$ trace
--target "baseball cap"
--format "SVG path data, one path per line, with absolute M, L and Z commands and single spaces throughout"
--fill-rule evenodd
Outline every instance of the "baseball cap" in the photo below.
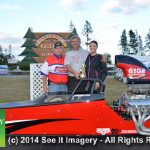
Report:
M 57 42 L 54 44 L 54 48 L 58 48 L 56 47 L 61 46 L 63 45 L 59 42 Z

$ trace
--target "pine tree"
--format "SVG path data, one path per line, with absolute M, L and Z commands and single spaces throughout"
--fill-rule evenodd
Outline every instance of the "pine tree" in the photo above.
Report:
M 3 63 L 4 57 L 1 45 L 0 46 L 0 65 L 4 64 Z
M 137 41 L 135 33 L 131 30 L 129 32 L 129 36 L 130 40 L 129 40 L 130 54 L 132 50 L 134 54 L 137 54 L 138 52 L 138 41 Z
M 87 51 L 88 49 L 89 41 L 92 39 L 89 38 L 89 34 L 93 32 L 93 30 L 90 23 L 87 21 L 86 20 L 86 24 L 85 24 L 83 29 L 81 30 L 84 32 L 80 33 L 84 35 L 82 36 L 86 36 L 87 40 L 88 41 L 84 43 L 87 45 Z
M 39 56 L 32 50 L 32 47 L 35 47 L 36 49 L 36 46 L 32 40 L 32 39 L 36 39 L 32 32 L 31 31 L 30 27 L 27 32 L 23 38 L 27 38 L 26 39 L 25 43 L 20 47 L 26 47 L 25 50 L 18 56 L 25 56 L 25 58 L 20 62 L 23 63 L 37 63 L 33 60 L 32 56 L 37 57 L 35 56 Z
M 30 27 L 29 27 L 27 32 L 23 38 L 27 38 L 36 39 L 32 32 L 31 31 Z
M 29 56 L 27 57 L 32 56 L 37 57 L 39 55 L 35 54 L 35 53 L 30 46 L 29 49 L 27 46 L 25 49 L 19 56 Z
M 139 34 L 138 40 L 138 44 L 139 52 L 141 55 L 141 56 L 145 56 L 146 54 L 146 52 L 149 51 L 145 49 L 147 48 L 143 47 L 143 43 L 142 38 Z
M 72 19 L 70 22 L 69 28 L 70 26 L 70 30 L 68 31 L 72 32 L 74 28 L 74 26 L 72 22 Z
M 7 52 L 7 48 L 5 48 L 5 54 L 7 57 L 8 50 Z
M 122 33 L 122 36 L 119 37 L 121 37 L 120 42 L 121 43 L 117 46 L 119 46 L 122 53 L 124 55 L 129 53 L 128 45 L 126 33 L 126 32 L 125 28 Z
M 12 51 L 11 43 L 8 47 L 9 54 L 11 57 L 11 49 Z
M 71 39 L 71 37 L 77 35 L 78 36 L 77 32 L 75 26 L 72 32 L 68 38 L 69 39 Z
M 2 49 L 1 44 L 0 46 L 0 54 L 1 56 L 3 52 Z
M 136 37 L 138 45 L 137 48 L 138 52 L 137 53 L 141 55 L 141 54 L 142 46 L 141 48 L 142 44 L 139 38 L 140 34 L 139 36 L 137 30 L 135 30 Z
M 145 36 L 146 42 L 145 40 L 147 51 L 150 51 L 150 28 L 149 31 L 146 37 Z

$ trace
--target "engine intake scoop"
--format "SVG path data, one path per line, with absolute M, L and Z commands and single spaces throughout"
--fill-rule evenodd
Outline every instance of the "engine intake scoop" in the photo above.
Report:
M 127 82 L 126 83 L 130 86 L 132 90 L 135 89 L 145 89 L 150 88 L 150 72 L 149 68 L 144 65 L 143 63 L 136 59 L 132 57 L 124 55 L 116 55 L 115 58 L 115 66 L 122 69 L 123 71 L 124 76 L 127 78 Z

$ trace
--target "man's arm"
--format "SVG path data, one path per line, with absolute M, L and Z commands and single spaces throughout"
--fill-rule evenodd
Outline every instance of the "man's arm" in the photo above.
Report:
M 77 72 L 72 69 L 69 63 L 68 65 L 67 63 L 66 67 L 69 72 L 74 74 L 76 78 L 76 79 L 80 79 L 78 76 L 80 72 Z
M 48 88 L 46 84 L 47 80 L 47 76 L 43 75 L 43 90 L 46 94 L 48 92 Z
M 107 64 L 107 60 L 106 55 L 99 54 L 102 55 L 101 63 L 102 62 Z
M 47 77 L 49 72 L 48 63 L 49 62 L 45 61 L 41 69 L 41 71 L 40 71 L 43 76 L 43 90 L 46 94 L 48 90 L 48 89 L 47 85 L 46 87 Z

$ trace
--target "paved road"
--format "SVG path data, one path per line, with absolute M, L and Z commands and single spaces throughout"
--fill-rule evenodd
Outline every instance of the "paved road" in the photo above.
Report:
M 114 76 L 108 76 L 105 78 L 114 78 Z
M 30 75 L 0 75 L 0 78 L 30 78 Z

